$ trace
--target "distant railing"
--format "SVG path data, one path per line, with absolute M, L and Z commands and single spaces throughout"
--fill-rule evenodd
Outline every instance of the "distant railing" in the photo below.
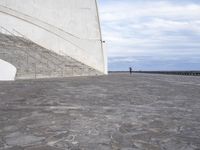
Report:
M 178 75 L 193 76 L 200 76 L 200 71 L 135 71 L 135 73 L 146 73 L 155 74 L 159 74 L 174 75 Z
M 158 74 L 173 75 L 177 75 L 192 76 L 200 76 L 200 71 L 134 71 L 131 73 L 138 73 L 153 74 Z M 124 73 L 128 74 L 130 72 L 128 71 L 109 71 L 110 74 L 119 73 Z

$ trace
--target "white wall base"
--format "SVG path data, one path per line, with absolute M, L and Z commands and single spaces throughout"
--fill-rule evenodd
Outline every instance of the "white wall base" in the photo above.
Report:
M 7 62 L 0 59 L 0 81 L 11 81 L 15 80 L 16 70 L 16 68 L 11 64 Z

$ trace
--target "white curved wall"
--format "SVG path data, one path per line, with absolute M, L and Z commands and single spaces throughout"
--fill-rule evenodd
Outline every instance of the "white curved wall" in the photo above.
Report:
M 0 59 L 0 81 L 4 81 L 15 80 L 16 70 L 16 68 L 12 65 L 9 63 Z
M 0 25 L 6 28 L 11 31 L 14 29 L 18 31 L 33 41 L 46 48 L 54 51 L 60 54 L 70 56 L 83 63 L 94 68 L 102 73 L 106 73 L 107 71 L 106 59 L 104 53 L 101 40 L 101 34 L 97 9 L 96 2 L 95 0 L 49 0 L 41 1 L 43 0 L 0 0 Z

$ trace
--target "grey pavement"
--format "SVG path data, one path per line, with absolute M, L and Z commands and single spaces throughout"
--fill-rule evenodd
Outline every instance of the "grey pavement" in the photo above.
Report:
M 113 74 L 108 76 L 86 77 L 80 77 L 60 79 L 37 80 L 37 81 L 32 80 L 11 82 L 0 82 L 0 150 L 200 150 L 200 77 L 177 76 L 169 75 L 133 74 L 132 76 L 124 74 Z

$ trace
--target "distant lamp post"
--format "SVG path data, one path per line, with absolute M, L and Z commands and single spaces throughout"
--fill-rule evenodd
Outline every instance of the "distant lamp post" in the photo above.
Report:
M 105 43 L 107 42 L 103 40 L 99 40 L 103 43 Z

